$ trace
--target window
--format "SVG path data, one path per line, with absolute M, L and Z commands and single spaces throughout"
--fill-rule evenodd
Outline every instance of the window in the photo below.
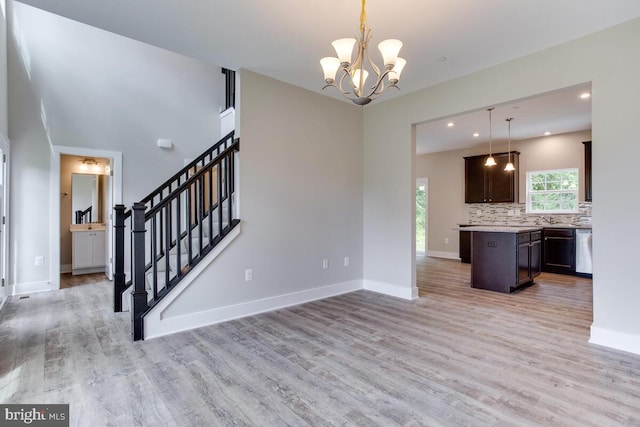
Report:
M 578 193 L 579 189 L 578 168 L 567 169 L 536 171 L 527 172 L 527 213 L 578 213 Z

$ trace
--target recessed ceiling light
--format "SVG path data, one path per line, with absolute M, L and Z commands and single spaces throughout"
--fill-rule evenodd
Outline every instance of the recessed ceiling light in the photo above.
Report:
M 548 131 L 543 134 L 546 136 L 552 135 L 551 134 L 551 132 Z
M 591 94 L 586 92 L 584 94 L 583 92 L 580 96 L 581 99 L 587 99 L 591 97 Z
M 449 127 L 453 127 L 454 125 L 454 123 L 452 122 L 450 122 L 446 125 Z
M 473 134 L 473 137 L 479 137 L 479 133 L 477 132 Z

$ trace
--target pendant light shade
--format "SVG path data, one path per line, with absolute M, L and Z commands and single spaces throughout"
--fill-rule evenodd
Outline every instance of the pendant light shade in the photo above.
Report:
M 486 159 L 485 166 L 495 166 L 496 164 L 495 160 L 492 155 L 492 125 L 491 120 L 492 112 L 494 108 L 490 108 L 486 110 L 489 112 L 489 138 L 490 148 L 489 157 Z
M 513 171 L 516 169 L 515 168 L 511 160 L 511 153 L 510 146 L 511 138 L 510 134 L 511 122 L 514 118 L 507 118 L 506 120 L 508 124 L 508 153 L 509 159 L 507 165 L 506 165 L 504 170 L 507 171 Z

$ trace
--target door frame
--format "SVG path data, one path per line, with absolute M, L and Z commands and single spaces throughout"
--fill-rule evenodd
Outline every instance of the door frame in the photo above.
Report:
M 6 159 L 3 167 L 0 167 L 0 173 L 5 174 L 2 178 L 2 182 L 0 198 L 2 202 L 0 206 L 0 281 L 4 279 L 4 286 L 0 286 L 0 307 L 8 295 L 9 279 L 9 261 L 8 257 L 9 239 L 9 224 L 10 220 L 9 216 L 10 190 L 10 145 L 9 141 L 1 131 L 0 134 L 0 150 Z M 3 214 L 6 222 L 2 225 L 2 218 Z M 0 162 L 2 162 L 3 158 L 0 158 Z
M 53 289 L 60 289 L 60 163 L 62 154 L 90 157 L 110 158 L 112 175 L 111 182 L 112 186 L 111 190 L 113 205 L 122 203 L 122 152 L 76 147 L 53 145 L 51 153 L 50 186 L 51 217 L 50 228 L 51 232 L 50 249 L 51 258 L 50 273 L 50 282 Z M 105 219 L 107 234 L 111 236 L 107 241 L 107 254 L 113 260 L 113 233 L 112 214 L 113 206 L 110 207 Z M 109 269 L 107 265 L 107 274 Z

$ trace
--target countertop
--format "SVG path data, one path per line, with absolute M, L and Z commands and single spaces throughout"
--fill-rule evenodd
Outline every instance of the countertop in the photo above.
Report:
M 560 224 L 551 224 L 529 225 L 499 225 L 494 223 L 482 224 L 468 224 L 458 223 L 459 228 L 455 228 L 458 230 L 474 231 L 468 228 L 475 227 L 489 227 L 512 228 L 519 229 L 535 227 L 539 229 L 546 228 L 553 228 L 582 229 L 592 229 L 592 225 L 582 225 Z
M 71 224 L 70 226 L 70 230 L 73 234 L 73 232 L 82 231 L 104 231 L 106 228 L 105 224 L 99 223 L 92 223 L 90 224 Z
M 498 226 L 494 225 L 490 226 L 472 225 L 474 226 L 461 227 L 455 228 L 458 230 L 480 232 L 487 232 L 510 233 L 517 233 L 524 232 L 539 231 L 544 228 L 541 226 Z

